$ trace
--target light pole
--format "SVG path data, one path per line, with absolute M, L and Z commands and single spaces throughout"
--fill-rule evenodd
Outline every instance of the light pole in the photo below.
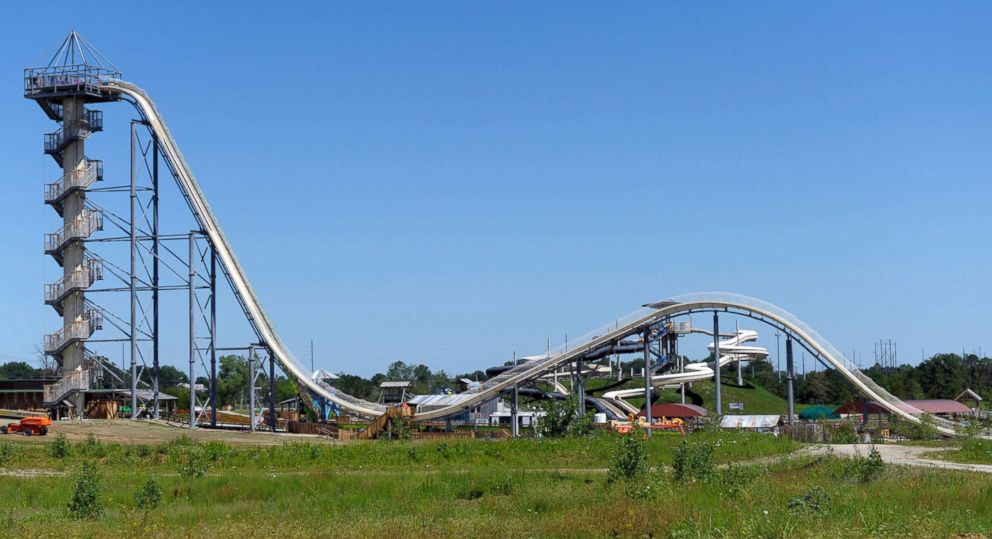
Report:
M 781 372 L 780 349 L 780 341 L 781 333 L 777 328 L 775 333 L 776 341 L 776 372 L 778 376 L 778 380 L 781 381 Z

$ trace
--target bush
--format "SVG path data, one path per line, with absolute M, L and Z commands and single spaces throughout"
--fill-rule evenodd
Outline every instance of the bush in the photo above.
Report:
M 15 447 L 12 442 L 5 441 L 0 443 L 0 466 L 4 466 L 13 460 L 16 451 Z
M 860 482 L 869 482 L 879 477 L 884 472 L 884 465 L 879 452 L 873 447 L 867 457 L 858 456 L 851 460 L 850 471 Z
M 853 423 L 849 421 L 841 421 L 837 427 L 829 431 L 830 435 L 829 442 L 835 444 L 854 444 L 858 442 L 858 439 L 856 429 Z
M 49 453 L 53 458 L 60 459 L 66 458 L 70 455 L 71 447 L 65 435 L 60 433 L 56 437 L 49 445 L 48 448 Z
M 71 517 L 78 519 L 98 519 L 103 512 L 100 502 L 100 477 L 92 463 L 83 463 L 81 471 L 77 479 L 73 496 L 68 506 Z
M 831 498 L 824 488 L 820 486 L 813 486 L 802 495 L 793 497 L 789 500 L 788 505 L 789 510 L 795 514 L 818 513 L 825 513 L 829 512 L 831 502 Z
M 683 441 L 675 448 L 673 466 L 675 479 L 681 481 L 693 481 L 708 482 L 713 478 L 715 471 L 715 465 L 713 457 L 714 447 L 712 443 L 706 441 L 695 443 Z
M 608 482 L 612 483 L 621 480 L 629 481 L 635 479 L 645 471 L 647 458 L 643 439 L 638 435 L 632 434 L 621 438 L 612 456 L 612 463 L 609 470 Z
M 159 504 L 162 497 L 162 492 L 155 481 L 150 479 L 139 491 L 135 493 L 135 501 L 138 508 L 145 509 L 155 509 Z
M 541 421 L 539 427 L 542 435 L 548 437 L 561 437 L 565 436 L 580 437 L 588 434 L 592 431 L 593 414 L 589 413 L 579 416 L 577 398 L 573 396 L 564 400 L 550 402 L 546 409 L 547 414 Z
M 936 440 L 941 438 L 940 432 L 937 430 L 936 423 L 932 415 L 925 413 L 919 417 L 921 422 L 917 423 L 904 420 L 893 420 L 890 424 L 890 429 L 894 434 L 915 440 Z
M 744 491 L 745 487 L 750 483 L 754 476 L 746 467 L 730 463 L 723 471 L 720 478 L 720 482 L 724 489 L 726 494 L 732 497 L 737 495 Z

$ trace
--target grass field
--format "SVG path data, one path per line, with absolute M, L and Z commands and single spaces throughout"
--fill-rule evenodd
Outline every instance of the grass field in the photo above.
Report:
M 61 459 L 52 455 L 52 437 L 46 445 L 13 439 L 0 441 L 0 532 L 3 536 L 52 537 L 169 537 L 199 535 L 214 537 L 369 536 L 573 537 L 624 536 L 687 537 L 855 537 L 876 536 L 949 537 L 955 534 L 992 532 L 992 484 L 985 475 L 888 467 L 876 480 L 859 482 L 849 462 L 831 458 L 774 459 L 798 448 L 794 442 L 762 435 L 700 433 L 689 436 L 689 444 L 712 446 L 714 463 L 738 463 L 700 480 L 675 480 L 671 468 L 681 436 L 661 435 L 644 444 L 650 469 L 633 479 L 609 484 L 607 470 L 617 453 L 619 438 L 605 435 L 586 439 L 481 441 L 379 442 L 327 445 L 300 443 L 266 447 L 178 439 L 157 445 L 124 445 L 87 441 L 64 444 L 69 453 Z M 67 510 L 84 463 L 92 464 L 100 479 L 100 518 L 77 520 Z M 139 509 L 134 495 L 152 479 L 162 495 L 156 508 Z

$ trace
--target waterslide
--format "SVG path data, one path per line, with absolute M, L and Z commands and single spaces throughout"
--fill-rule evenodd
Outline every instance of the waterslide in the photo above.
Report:
M 720 351 L 729 353 L 720 357 L 719 364 L 721 368 L 731 363 L 747 360 L 765 359 L 769 353 L 763 347 L 743 345 L 746 342 L 751 342 L 757 339 L 758 332 L 750 330 L 739 330 L 729 338 L 720 341 Z M 693 362 L 685 365 L 683 372 L 665 374 L 651 377 L 651 383 L 653 387 L 663 387 L 712 379 L 715 373 L 708 362 Z M 606 392 L 602 396 L 608 399 L 623 399 L 643 396 L 645 392 L 644 388 L 633 388 Z M 708 349 L 713 352 L 713 344 L 709 343 Z
M 414 419 L 425 420 L 438 419 L 458 413 L 495 397 L 504 389 L 542 375 L 560 365 L 566 365 L 618 343 L 624 338 L 642 333 L 647 329 L 678 316 L 702 312 L 724 312 L 747 316 L 764 321 L 793 337 L 812 354 L 833 367 L 867 397 L 877 401 L 890 412 L 908 421 L 919 422 L 923 412 L 893 396 L 862 373 L 833 346 L 803 322 L 783 309 L 757 299 L 730 293 L 702 293 L 674 297 L 652 304 L 537 359 L 524 362 L 466 392 L 466 398 L 448 407 L 417 414 Z M 108 80 L 101 83 L 101 90 L 120 95 L 133 104 L 159 140 L 162 153 L 198 223 L 216 250 L 222 269 L 259 339 L 266 344 L 283 370 L 301 389 L 323 398 L 352 413 L 371 417 L 383 415 L 385 407 L 340 392 L 312 381 L 306 370 L 283 343 L 261 305 L 193 174 L 150 96 L 138 86 L 121 80 Z M 955 434 L 953 422 L 938 420 L 938 431 L 948 435 Z

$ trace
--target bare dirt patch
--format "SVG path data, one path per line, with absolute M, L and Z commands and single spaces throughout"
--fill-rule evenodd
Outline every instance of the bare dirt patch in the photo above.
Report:
M 222 441 L 226 443 L 265 446 L 280 445 L 288 442 L 301 441 L 323 443 L 340 443 L 335 440 L 308 435 L 283 434 L 198 428 L 192 430 L 175 425 L 153 421 L 109 420 L 55 421 L 46 436 L 32 436 L 8 435 L 0 438 L 23 443 L 46 443 L 59 434 L 65 435 L 67 439 L 74 442 L 83 441 L 91 434 L 103 443 L 142 444 L 157 444 L 169 441 L 185 435 L 197 441 Z

